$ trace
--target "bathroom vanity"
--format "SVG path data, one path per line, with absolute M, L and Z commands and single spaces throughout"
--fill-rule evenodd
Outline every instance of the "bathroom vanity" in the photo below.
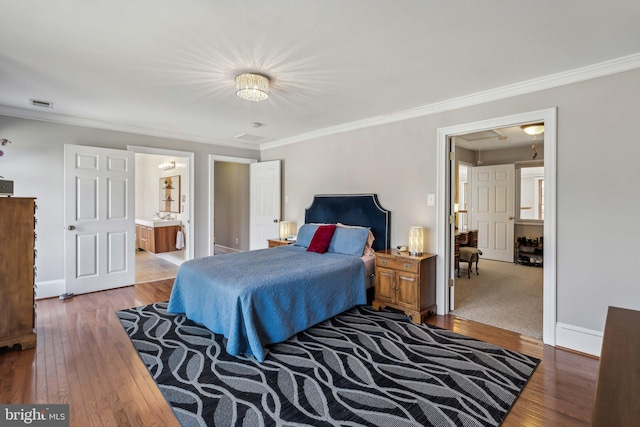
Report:
M 176 237 L 181 225 L 181 220 L 147 220 L 135 219 L 136 229 L 136 247 L 143 250 L 153 253 L 158 253 L 176 251 Z

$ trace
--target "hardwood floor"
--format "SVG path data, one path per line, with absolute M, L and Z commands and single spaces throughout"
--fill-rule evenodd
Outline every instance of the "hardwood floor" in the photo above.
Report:
M 112 290 L 81 295 L 68 300 L 50 299 L 37 301 L 37 348 L 28 350 L 0 348 L 0 403 L 64 403 L 70 405 L 71 426 L 179 426 L 177 420 L 133 348 L 128 337 L 114 313 L 118 310 L 160 301 L 168 301 L 173 279 L 169 279 Z M 435 316 L 429 319 L 429 323 L 542 359 L 541 363 L 504 422 L 503 426 L 589 426 L 599 360 L 557 348 L 549 347 L 532 338 L 451 316 Z
M 146 251 L 136 251 L 135 257 L 136 267 L 136 283 L 141 283 L 154 281 L 162 279 L 171 278 L 175 277 L 179 268 L 180 267 L 155 255 Z

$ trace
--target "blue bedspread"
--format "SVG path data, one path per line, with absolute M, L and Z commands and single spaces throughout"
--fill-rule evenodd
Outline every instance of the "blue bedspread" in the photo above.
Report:
M 227 339 L 226 351 L 235 356 L 242 354 L 253 355 L 262 363 L 268 351 L 264 345 L 281 342 L 305 329 L 359 304 L 366 304 L 363 260 L 359 257 L 331 253 L 317 254 L 296 246 L 283 246 L 274 248 L 195 259 L 182 264 L 177 274 L 168 305 L 168 312 L 186 314 L 187 318 L 204 325 L 213 332 L 224 335 Z

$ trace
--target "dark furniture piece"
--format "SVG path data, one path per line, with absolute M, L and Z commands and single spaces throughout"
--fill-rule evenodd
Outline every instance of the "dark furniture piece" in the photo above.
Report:
M 637 426 L 640 422 L 640 401 L 638 397 L 640 393 L 640 327 L 640 311 L 613 307 L 609 307 L 605 326 L 592 415 L 592 427 L 627 426 Z
M 35 212 L 36 206 L 34 198 L 0 197 L 0 347 L 19 344 L 23 350 L 36 347 L 35 318 L 34 266 L 35 258 Z
M 478 274 L 478 268 L 479 256 L 483 253 L 479 250 L 477 250 L 478 235 L 478 230 L 468 230 L 464 231 L 457 231 L 455 235 L 455 243 L 454 248 L 455 254 L 454 262 L 458 277 L 460 277 L 460 262 L 468 262 L 468 267 L 467 271 L 469 279 L 472 268 L 473 261 L 476 263 L 476 274 Z M 461 249 L 464 248 L 475 248 L 476 250 L 472 250 L 466 249 L 462 254 Z

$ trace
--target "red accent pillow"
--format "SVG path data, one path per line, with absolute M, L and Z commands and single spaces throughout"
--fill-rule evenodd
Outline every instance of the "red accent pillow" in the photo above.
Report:
M 331 224 L 329 225 L 323 225 L 319 226 L 314 235 L 307 249 L 307 251 L 319 253 L 321 254 L 326 252 L 337 225 Z

